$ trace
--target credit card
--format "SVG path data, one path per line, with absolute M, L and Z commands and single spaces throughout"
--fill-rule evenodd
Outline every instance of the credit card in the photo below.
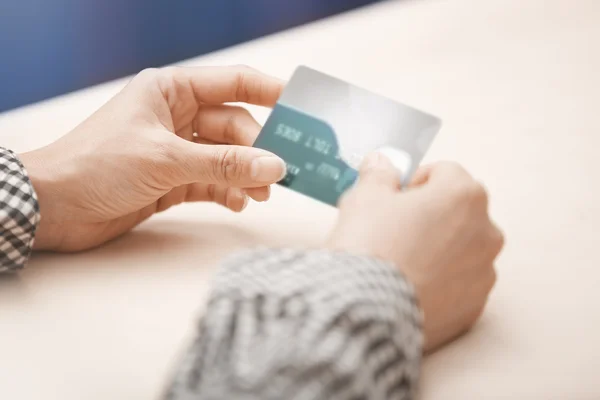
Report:
M 357 170 L 364 156 L 376 150 L 388 156 L 399 172 L 400 183 L 404 186 L 408 183 L 441 127 L 441 120 L 436 117 L 304 66 L 296 69 L 256 140 L 254 147 L 265 149 L 281 157 L 287 164 L 287 174 L 278 184 L 322 202 L 335 206 L 342 194 L 354 184 L 358 176 Z

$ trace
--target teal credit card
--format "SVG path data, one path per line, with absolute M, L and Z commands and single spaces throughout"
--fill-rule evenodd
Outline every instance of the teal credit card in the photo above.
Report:
M 398 170 L 402 186 L 408 183 L 441 127 L 441 122 L 438 118 L 304 66 L 297 68 L 258 136 L 254 146 L 267 150 L 281 157 L 287 163 L 287 174 L 278 184 L 335 207 L 341 195 L 353 185 L 358 176 L 357 170 L 363 157 L 376 150 L 388 156 Z

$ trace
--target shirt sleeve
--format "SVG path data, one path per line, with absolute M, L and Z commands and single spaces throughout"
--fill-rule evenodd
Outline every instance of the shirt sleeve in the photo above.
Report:
M 241 254 L 224 263 L 216 278 L 206 312 L 200 323 L 197 338 L 184 357 L 165 396 L 168 400 L 219 399 L 267 400 L 272 399 L 309 400 L 413 399 L 418 381 L 422 350 L 421 314 L 412 288 L 393 266 L 375 259 L 319 250 L 307 251 L 263 249 Z
M 18 270 L 24 267 L 31 253 L 36 229 L 40 219 L 39 207 L 35 191 L 25 169 L 15 154 L 10 150 L 0 147 L 0 273 Z

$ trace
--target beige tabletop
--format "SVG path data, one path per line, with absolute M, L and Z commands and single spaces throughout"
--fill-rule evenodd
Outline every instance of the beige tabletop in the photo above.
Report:
M 499 280 L 483 319 L 471 333 L 425 360 L 420 399 L 600 399 L 600 156 L 600 0 L 417 0 L 387 2 L 185 62 L 192 65 L 245 63 L 284 78 L 303 63 L 443 117 L 445 125 L 427 160 L 450 159 L 463 163 L 490 188 L 493 214 L 507 234 L 507 247 L 498 262 Z M 335 219 L 335 210 L 280 188 L 274 190 L 272 202 L 250 206 L 241 216 L 205 203 L 182 206 L 150 220 L 132 233 L 95 251 L 76 255 L 38 254 L 20 276 L 0 278 L 0 399 L 121 400 L 157 398 L 201 313 L 209 279 L 222 257 L 239 248 L 262 244 L 292 246 L 319 244 Z M 68 131 L 122 87 L 124 79 L 0 115 L 0 144 L 21 151 L 48 143 Z M 268 115 L 265 110 L 253 110 L 261 121 Z

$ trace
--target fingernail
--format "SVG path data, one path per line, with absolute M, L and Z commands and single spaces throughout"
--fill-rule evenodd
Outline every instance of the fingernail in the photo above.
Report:
M 286 167 L 284 161 L 278 157 L 274 156 L 263 156 L 252 161 L 251 168 L 251 177 L 258 182 L 273 183 L 277 182 L 285 177 L 286 171 Z
M 242 211 L 247 207 L 249 200 L 247 195 L 243 194 L 243 204 L 240 211 Z
M 244 190 L 239 188 L 229 188 L 227 197 L 226 202 L 226 206 L 234 211 L 238 212 L 244 210 L 248 203 L 248 198 Z M 240 206 L 240 202 L 243 204 Z

